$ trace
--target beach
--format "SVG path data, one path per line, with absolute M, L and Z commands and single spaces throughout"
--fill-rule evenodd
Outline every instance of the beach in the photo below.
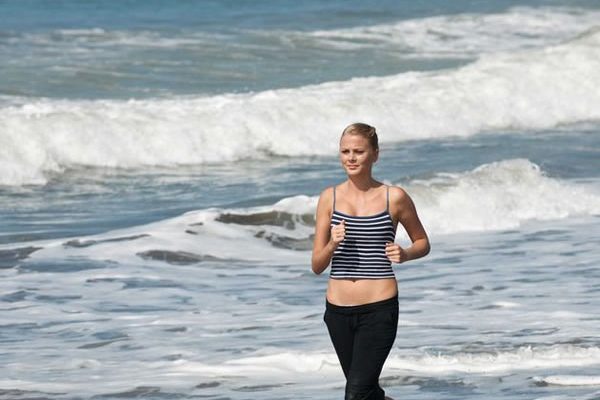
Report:
M 381 375 L 381 385 L 393 399 L 572 399 L 600 399 L 600 283 L 600 5 L 593 1 L 509 1 L 409 4 L 393 2 L 167 2 L 25 1 L 0 3 L 0 95 L 0 399 L 333 399 L 343 397 L 345 380 L 323 321 L 328 271 L 315 276 L 310 263 L 317 200 L 322 190 L 346 179 L 337 157 L 339 134 L 348 123 L 362 121 L 377 127 L 381 151 L 373 175 L 386 184 L 401 186 L 411 195 L 432 243 L 429 256 L 394 266 L 399 289 L 400 313 L 397 338 Z M 406 232 L 399 226 L 397 243 L 411 245 Z

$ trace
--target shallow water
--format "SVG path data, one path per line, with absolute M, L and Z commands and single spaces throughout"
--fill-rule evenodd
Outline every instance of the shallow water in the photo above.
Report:
M 412 197 L 432 241 L 432 252 L 425 258 L 395 266 L 401 306 L 398 336 L 380 379 L 388 395 L 397 399 L 600 399 L 600 344 L 598 338 L 600 211 L 600 96 L 594 88 L 600 84 L 600 46 L 597 23 L 600 10 L 595 2 L 436 2 L 399 8 L 395 3 L 304 2 L 300 5 L 276 2 L 250 6 L 238 2 L 193 4 L 61 2 L 59 10 L 42 8 L 39 1 L 1 3 L 0 42 L 0 56 L 10 61 L 0 66 L 0 303 L 0 399 L 146 398 L 151 399 L 341 399 L 345 382 L 322 319 L 327 275 L 315 276 L 309 266 L 316 201 L 321 190 L 345 179 L 335 154 L 339 130 L 356 119 L 373 123 L 379 130 L 382 151 L 374 173 L 383 182 L 404 187 Z M 401 227 L 396 240 L 406 246 L 409 239 Z

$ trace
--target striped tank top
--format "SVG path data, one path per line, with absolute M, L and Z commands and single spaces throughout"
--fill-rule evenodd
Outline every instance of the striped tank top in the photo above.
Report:
M 372 279 L 396 278 L 390 262 L 385 253 L 385 243 L 395 241 L 395 231 L 392 218 L 389 212 L 389 187 L 386 187 L 386 210 L 370 216 L 354 216 L 335 210 L 335 185 L 333 191 L 333 210 L 331 220 L 331 228 L 345 220 L 345 238 L 338 246 L 333 255 L 330 273 L 331 278 L 341 279 L 345 278 Z

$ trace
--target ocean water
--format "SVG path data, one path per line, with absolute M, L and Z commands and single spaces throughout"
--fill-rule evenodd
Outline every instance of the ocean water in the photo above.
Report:
M 345 381 L 322 319 L 328 277 L 309 270 L 316 203 L 322 189 L 345 179 L 336 154 L 340 131 L 350 122 L 363 121 L 377 126 L 382 151 L 374 175 L 385 183 L 403 186 L 413 198 L 432 243 L 429 256 L 394 266 L 401 294 L 398 336 L 380 378 L 387 395 L 395 399 L 549 399 L 600 400 L 600 35 L 600 4 L 596 1 L 440 1 L 418 2 L 374 1 L 118 1 L 0 1 L 0 399 L 342 399 Z M 400 226 L 397 242 L 408 246 L 408 237 Z

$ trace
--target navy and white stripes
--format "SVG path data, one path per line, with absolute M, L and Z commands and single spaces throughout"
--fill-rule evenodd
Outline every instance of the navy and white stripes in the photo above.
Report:
M 333 254 L 330 274 L 330 278 L 363 278 L 372 279 L 395 278 L 391 263 L 385 253 L 385 242 L 393 242 L 395 238 L 395 231 L 391 215 L 387 209 L 380 213 L 369 216 L 352 216 L 333 209 L 331 221 L 331 226 L 337 225 L 344 219 L 345 223 L 345 237 Z

